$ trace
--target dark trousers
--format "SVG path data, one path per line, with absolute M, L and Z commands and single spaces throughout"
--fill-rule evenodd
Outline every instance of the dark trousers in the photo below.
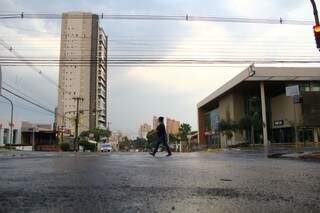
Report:
M 159 137 L 157 140 L 153 153 L 153 154 L 157 154 L 156 153 L 158 150 L 161 143 L 166 147 L 168 154 L 171 154 L 171 151 L 169 145 L 168 145 L 166 137 Z

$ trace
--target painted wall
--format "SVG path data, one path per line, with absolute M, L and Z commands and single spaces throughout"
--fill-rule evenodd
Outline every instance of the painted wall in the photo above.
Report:
M 294 121 L 296 120 L 297 124 L 302 122 L 302 109 L 301 104 L 293 104 L 293 98 L 289 97 L 284 94 L 275 97 L 271 99 L 271 109 L 272 127 L 275 128 L 280 128 L 291 127 Z M 284 125 L 280 126 L 275 126 L 274 123 L 276 121 L 281 121 L 283 120 L 284 121 Z

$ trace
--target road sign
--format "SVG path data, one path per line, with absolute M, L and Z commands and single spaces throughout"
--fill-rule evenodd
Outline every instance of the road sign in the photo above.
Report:
M 300 94 L 299 85 L 292 85 L 294 86 L 290 86 L 286 87 L 286 96 L 290 96 L 292 97 L 301 95 Z

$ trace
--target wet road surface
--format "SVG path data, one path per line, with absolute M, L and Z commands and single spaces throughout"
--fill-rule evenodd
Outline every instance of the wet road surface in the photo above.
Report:
M 320 162 L 277 159 L 268 159 L 262 151 L 240 151 L 234 150 L 215 153 L 203 153 L 175 154 L 171 158 L 164 157 L 165 153 L 160 153 L 158 157 L 154 158 L 145 153 L 25 153 L 19 152 L 14 155 L 7 153 L 0 153 L 0 212 L 129 212 L 275 212 L 320 212 Z

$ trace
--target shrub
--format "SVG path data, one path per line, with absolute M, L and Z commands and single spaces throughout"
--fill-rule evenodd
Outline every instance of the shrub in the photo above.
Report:
M 79 142 L 79 145 L 83 147 L 84 151 L 86 150 L 90 150 L 91 152 L 95 152 L 96 150 L 96 144 L 90 143 L 87 141 L 83 140 Z
M 61 150 L 66 152 L 69 151 L 70 151 L 70 144 L 65 142 L 60 144 L 60 148 Z

